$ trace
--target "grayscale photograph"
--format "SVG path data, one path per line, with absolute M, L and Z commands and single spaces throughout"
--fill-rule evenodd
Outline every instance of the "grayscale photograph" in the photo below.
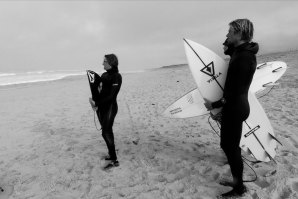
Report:
M 11 0 L 0 0 L 0 199 L 228 199 L 232 198 L 255 199 L 298 199 L 298 1 L 292 0 L 210 0 Z

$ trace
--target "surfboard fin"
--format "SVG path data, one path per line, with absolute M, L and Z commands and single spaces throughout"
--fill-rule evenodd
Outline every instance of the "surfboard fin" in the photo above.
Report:
M 277 142 L 282 146 L 284 145 L 273 135 L 269 133 L 269 134 L 271 137 L 273 139 Z
M 259 143 L 260 145 L 263 149 L 267 155 L 270 159 L 271 160 L 273 160 L 277 165 L 277 163 L 269 153 L 268 151 L 267 153 L 267 151 L 263 145 L 258 138 L 254 132 L 252 133 L 256 139 Z
M 270 82 L 262 85 L 264 86 L 262 87 L 267 87 L 279 85 L 279 83 L 276 83 Z
M 257 67 L 257 69 L 260 69 L 266 66 L 267 64 L 267 62 L 264 63 Z
M 269 158 L 271 160 L 275 162 L 273 163 L 276 163 L 277 165 L 277 163 L 271 155 L 264 149 L 264 150 L 266 154 Z
M 251 156 L 252 155 L 256 161 L 252 161 L 253 164 L 256 164 L 261 162 L 263 161 L 258 160 L 249 148 L 247 148 L 248 152 L 248 154 L 249 152 Z M 266 151 L 265 150 L 265 152 L 266 152 Z
M 283 67 L 280 67 L 272 71 L 274 73 L 279 71 L 283 69 Z
M 250 149 L 248 148 L 247 148 L 249 153 L 257 160 L 257 159 Z

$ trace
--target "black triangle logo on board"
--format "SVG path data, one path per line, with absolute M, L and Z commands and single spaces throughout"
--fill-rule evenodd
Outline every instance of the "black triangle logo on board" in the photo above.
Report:
M 90 83 L 94 83 L 95 81 L 95 74 L 91 71 L 87 71 L 87 72 L 89 79 Z
M 213 61 L 210 63 L 202 69 L 200 71 L 208 75 L 209 76 L 213 77 L 215 74 L 214 68 L 214 64 Z

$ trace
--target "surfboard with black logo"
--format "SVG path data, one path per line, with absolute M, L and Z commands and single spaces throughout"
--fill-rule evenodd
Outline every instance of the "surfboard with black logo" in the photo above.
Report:
M 102 81 L 100 75 L 99 75 L 95 72 L 91 70 L 86 70 L 89 83 L 92 96 L 92 98 L 94 101 L 98 101 L 96 100 L 100 99 L 100 95 L 99 88 L 100 84 Z
M 219 100 L 222 96 L 226 78 L 228 66 L 225 61 L 211 50 L 193 41 L 184 39 L 184 45 L 189 67 L 196 83 L 198 88 L 198 90 L 202 97 L 212 102 Z M 268 162 L 271 160 L 276 161 L 273 159 L 276 155 L 277 142 L 281 144 L 276 138 L 273 129 L 265 112 L 261 105 L 255 96 L 255 94 L 250 91 L 248 93 L 248 100 L 251 108 L 249 117 L 243 123 L 243 129 L 240 143 L 240 147 L 260 161 Z M 211 110 L 211 114 L 215 115 L 221 111 L 221 108 Z M 276 73 L 282 69 L 282 66 L 278 70 L 274 70 Z
M 194 117 L 209 114 L 209 111 L 205 108 L 203 97 L 202 97 L 198 88 L 195 88 L 177 100 L 168 107 L 162 114 L 164 117 L 173 118 L 183 118 Z M 262 92 L 264 89 L 269 88 L 275 85 L 278 85 L 277 81 L 279 80 L 286 71 L 287 67 L 287 63 L 280 61 L 274 61 L 262 63 L 257 65 L 255 73 L 251 84 L 249 90 L 252 93 L 256 94 Z M 209 69 L 210 72 L 214 71 L 214 68 Z M 207 79 L 210 81 L 212 79 Z

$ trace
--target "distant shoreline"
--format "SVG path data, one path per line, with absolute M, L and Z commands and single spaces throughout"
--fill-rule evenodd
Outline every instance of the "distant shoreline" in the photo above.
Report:
M 157 69 L 163 69 L 174 68 L 178 68 L 188 66 L 188 64 L 184 63 L 186 64 L 177 64 L 173 65 L 163 66 Z
M 298 50 L 292 50 L 288 51 L 285 51 L 270 53 L 265 54 L 257 55 L 257 58 L 261 58 L 269 56 L 282 56 L 282 54 L 289 53 L 293 53 L 298 52 Z M 176 68 L 179 68 L 184 67 L 189 65 L 187 63 L 183 63 L 181 64 L 176 64 L 164 66 L 157 68 L 158 69 Z M 228 58 L 224 58 L 225 61 L 226 59 L 226 61 L 230 59 Z
M 53 82 L 58 81 L 80 79 L 85 75 L 85 72 L 75 71 L 62 71 L 66 73 L 62 74 L 58 70 L 57 72 L 57 76 L 46 76 L 47 74 L 51 75 L 56 72 L 56 71 L 48 71 L 36 72 L 32 72 L 22 73 L 21 74 L 9 73 L 2 73 L 2 76 L 0 76 L 0 90 L 4 88 L 7 89 L 11 88 L 15 88 L 37 84 Z M 258 63 L 261 63 L 271 61 L 284 61 L 284 57 L 290 54 L 294 54 L 298 52 L 298 50 L 292 50 L 294 51 L 278 52 L 267 54 L 257 55 Z M 187 68 L 188 64 L 183 62 L 182 64 L 174 64 L 160 67 L 156 68 L 152 68 L 140 70 L 120 71 L 121 74 L 134 74 L 161 70 L 172 69 L 182 69 Z M 229 61 L 229 57 L 224 60 Z M 20 76 L 24 76 L 21 79 Z

